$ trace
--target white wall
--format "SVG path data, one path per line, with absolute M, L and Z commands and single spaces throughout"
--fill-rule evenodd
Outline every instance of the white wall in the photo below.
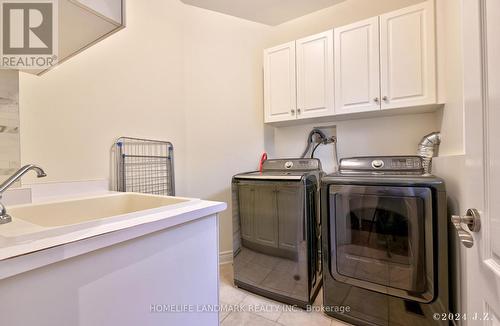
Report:
M 185 96 L 187 128 L 186 134 L 188 182 L 187 195 L 226 202 L 231 205 L 231 194 L 230 189 L 232 176 L 240 172 L 255 170 L 264 147 L 262 92 L 262 52 L 270 27 L 195 7 L 187 7 L 186 11 L 184 36 Z M 232 251 L 232 231 L 231 206 L 220 215 L 220 239 L 221 252 Z
M 273 30 L 270 39 L 270 46 L 286 42 L 317 33 L 336 27 L 345 25 L 350 23 L 368 18 L 424 1 L 425 0 L 347 0 L 336 5 L 287 22 L 277 26 Z
M 185 174 L 186 124 L 183 105 L 182 34 L 182 13 L 185 6 L 178 1 L 158 0 L 131 0 L 127 2 L 127 28 L 78 55 L 41 77 L 21 73 L 20 80 L 21 133 L 21 156 L 24 163 L 38 163 L 47 170 L 48 177 L 43 180 L 34 180 L 30 174 L 25 182 L 70 181 L 109 178 L 109 150 L 114 140 L 120 136 L 128 136 L 170 140 L 175 144 L 176 173 L 181 176 Z M 176 179 L 179 193 L 185 193 L 186 180 L 182 177 Z
M 176 191 L 180 195 L 230 202 L 230 189 L 231 177 L 238 172 L 255 169 L 264 147 L 262 96 L 262 50 L 268 37 L 270 27 L 183 4 L 177 0 L 128 0 L 127 5 L 127 28 L 78 55 L 42 77 L 21 74 L 21 87 L 22 161 L 38 163 L 45 168 L 49 176 L 42 181 L 27 175 L 24 183 L 73 181 L 80 180 L 105 179 L 109 178 L 109 150 L 115 138 L 123 135 L 172 141 L 175 147 Z M 221 251 L 232 250 L 231 208 L 221 214 Z
M 461 20 L 462 14 L 462 1 L 452 0 L 439 0 L 436 2 L 437 12 L 437 20 L 438 68 L 439 80 L 443 89 L 444 101 L 446 102 L 445 109 L 437 114 L 441 126 L 442 144 L 440 150 L 440 156 L 463 155 L 465 150 L 464 133 L 464 111 L 463 88 L 463 49 Z
M 439 130 L 438 122 L 433 113 L 417 114 L 345 121 L 341 121 L 325 124 L 308 124 L 297 126 L 274 128 L 274 140 L 269 147 L 273 157 L 299 157 L 305 149 L 307 136 L 312 128 L 320 126 L 335 126 L 338 143 L 337 147 L 339 158 L 357 156 L 382 155 L 414 155 L 417 151 L 417 146 L 422 136 L 433 131 Z M 329 173 L 333 172 L 332 151 L 332 145 L 320 145 L 315 156 L 321 159 L 325 171 Z
M 462 1 L 450 0 L 439 0 L 437 4 L 438 12 L 438 23 L 440 27 L 438 35 L 438 45 L 442 48 L 438 55 L 438 63 L 441 67 L 442 81 L 446 89 L 446 106 L 439 118 L 441 123 L 442 144 L 440 150 L 440 157 L 435 159 L 433 165 L 433 172 L 445 180 L 447 189 L 449 214 L 465 214 L 466 193 L 465 176 L 466 168 L 465 155 L 464 102 L 463 49 L 467 42 L 464 38 L 462 26 Z M 450 232 L 450 267 L 452 271 L 450 280 L 455 297 L 452 301 L 456 311 L 466 311 L 466 288 L 460 284 L 466 284 L 465 265 L 465 247 L 460 244 L 454 231 Z
M 185 5 L 176 0 L 127 0 L 127 28 L 80 54 L 42 77 L 21 74 L 21 154 L 23 163 L 37 163 L 45 168 L 50 176 L 44 181 L 62 181 L 104 179 L 109 177 L 109 148 L 115 138 L 124 135 L 171 140 L 175 146 L 177 194 L 230 202 L 230 177 L 239 172 L 256 169 L 261 152 L 266 148 L 272 157 L 291 157 L 300 155 L 304 148 L 306 135 L 315 124 L 277 128 L 263 125 L 262 72 L 262 49 L 274 45 L 410 5 L 422 0 L 351 0 L 278 26 L 272 27 Z M 413 154 L 422 135 L 443 126 L 452 141 L 444 146 L 446 152 L 459 152 L 461 131 L 455 129 L 460 113 L 458 109 L 442 114 L 421 114 L 337 122 L 329 125 L 336 125 L 340 156 L 380 154 Z M 231 207 L 221 215 L 221 251 L 231 250 Z M 456 82 L 456 90 L 461 89 L 455 78 L 459 73 L 450 63 L 448 80 Z M 331 149 L 323 148 L 318 152 L 327 167 Z M 452 10 L 449 27 L 454 25 Z M 42 181 L 28 178 L 27 183 Z

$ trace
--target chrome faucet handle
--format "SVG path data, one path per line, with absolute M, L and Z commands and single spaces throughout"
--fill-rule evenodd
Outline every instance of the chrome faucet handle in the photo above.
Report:
M 46 177 L 46 174 L 43 169 L 33 164 L 24 166 L 17 171 L 0 185 L 0 224 L 5 224 L 11 222 L 12 220 L 11 216 L 7 212 L 5 206 L 1 202 L 2 194 L 25 174 L 29 171 L 32 170 L 36 172 L 38 178 Z
M 0 216 L 0 225 L 10 223 L 12 220 L 11 216 L 7 214 Z
M 11 222 L 12 220 L 11 216 L 8 214 L 7 213 L 6 209 L 2 202 L 0 201 L 0 225 L 3 224 L 5 224 Z M 1 193 L 0 195 L 0 199 L 1 201 Z

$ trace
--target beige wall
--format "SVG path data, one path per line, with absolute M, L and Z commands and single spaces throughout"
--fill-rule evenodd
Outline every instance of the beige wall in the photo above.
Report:
M 230 185 L 232 176 L 240 172 L 255 170 L 264 147 L 262 93 L 262 50 L 265 46 L 265 41 L 270 29 L 264 25 L 258 24 L 194 7 L 187 7 L 186 17 L 184 53 L 185 77 L 185 96 L 187 127 L 186 137 L 187 145 L 188 195 L 231 203 Z M 231 206 L 220 217 L 220 248 L 222 252 L 232 250 L 232 236 Z
M 437 23 L 438 31 L 437 35 L 438 53 L 438 68 L 439 79 L 446 104 L 444 110 L 436 114 L 441 126 L 442 144 L 440 151 L 440 156 L 450 156 L 465 154 L 464 127 L 463 73 L 463 49 L 461 20 L 462 14 L 462 1 L 450 0 L 438 0 L 436 4 L 437 10 Z
M 276 26 L 269 41 L 273 44 L 282 43 L 317 33 L 336 27 L 348 24 L 395 10 L 424 1 L 425 0 L 347 0 L 336 5 Z
M 21 87 L 22 161 L 39 163 L 50 175 L 42 181 L 27 175 L 25 183 L 104 179 L 109 177 L 109 149 L 114 140 L 121 135 L 168 140 L 174 143 L 177 194 L 230 202 L 230 177 L 239 172 L 254 169 L 264 148 L 262 94 L 262 52 L 271 27 L 185 5 L 177 0 L 128 0 L 127 5 L 127 28 L 73 58 L 54 70 L 41 77 L 21 74 Z M 232 250 L 230 208 L 221 215 L 221 251 Z
M 230 202 L 230 180 L 235 173 L 255 169 L 261 152 L 266 148 L 273 157 L 297 156 L 302 152 L 306 135 L 315 124 L 276 128 L 263 125 L 262 72 L 262 49 L 274 45 L 419 2 L 415 0 L 351 0 L 278 26 L 272 27 L 181 4 L 179 0 L 128 0 L 127 5 L 127 28 L 77 56 L 42 77 L 21 74 L 21 131 L 22 161 L 40 163 L 49 173 L 48 181 L 103 179 L 109 176 L 109 148 L 116 137 L 124 135 L 171 140 L 176 148 L 176 178 L 178 194 Z M 445 125 L 454 143 L 459 138 L 452 128 L 456 123 L 457 113 L 423 114 L 336 122 L 334 131 L 339 138 L 339 156 L 382 154 L 413 154 L 422 135 Z M 221 215 L 221 251 L 231 251 L 232 238 L 230 208 Z M 331 153 L 325 147 L 319 154 L 327 166 Z M 454 144 L 449 151 L 454 151 L 462 145 Z M 450 68 L 450 80 L 457 71 Z
M 182 39 L 182 13 L 184 5 L 177 1 L 155 0 L 131 0 L 127 2 L 127 28 L 78 55 L 41 77 L 20 73 L 21 138 L 21 155 L 23 163 L 36 162 L 47 170 L 48 177 L 39 182 L 99 179 L 109 178 L 109 148 L 118 136 L 127 136 L 170 140 L 175 144 L 176 158 L 176 171 L 179 176 L 185 175 L 186 125 L 183 100 Z M 176 179 L 178 190 L 183 193 L 186 187 L 186 178 L 180 177 Z M 28 176 L 26 182 L 38 182 Z

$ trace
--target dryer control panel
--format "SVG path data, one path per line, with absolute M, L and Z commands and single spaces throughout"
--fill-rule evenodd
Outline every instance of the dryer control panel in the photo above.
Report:
M 380 157 L 357 157 L 341 159 L 339 169 L 341 173 L 362 173 L 371 172 L 375 173 L 380 172 L 407 174 L 423 174 L 424 172 L 422 158 L 418 156 L 384 156 Z

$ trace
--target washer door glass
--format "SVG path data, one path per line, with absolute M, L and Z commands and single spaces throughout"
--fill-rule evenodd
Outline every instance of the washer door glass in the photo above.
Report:
M 432 255 L 432 225 L 431 192 L 428 188 L 361 186 L 333 186 L 330 193 L 330 215 L 334 219 L 330 221 L 334 231 L 331 238 L 332 252 L 332 272 L 334 278 L 355 285 L 385 293 L 389 292 L 402 297 L 417 298 L 421 301 L 429 301 L 432 297 Z

